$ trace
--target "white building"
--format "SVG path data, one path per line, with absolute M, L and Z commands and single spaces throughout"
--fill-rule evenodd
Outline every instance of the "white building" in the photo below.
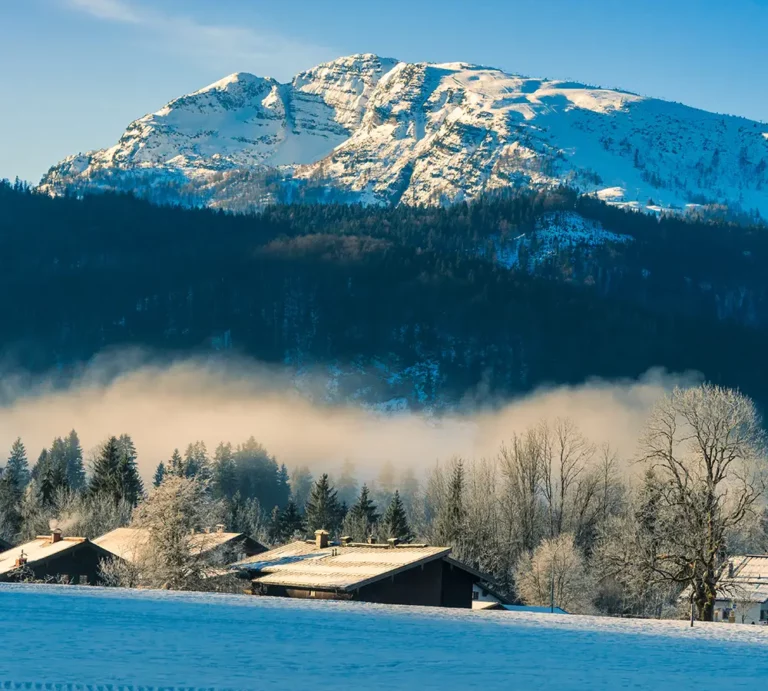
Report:
M 734 623 L 755 624 L 768 624 L 768 555 L 746 555 L 733 557 L 729 560 L 728 573 L 718 587 L 718 598 L 715 603 L 714 620 Z

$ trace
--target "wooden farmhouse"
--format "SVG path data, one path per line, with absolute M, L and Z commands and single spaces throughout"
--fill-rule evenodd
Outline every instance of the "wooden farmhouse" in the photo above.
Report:
M 39 581 L 54 581 L 62 583 L 96 585 L 99 580 L 99 567 L 102 560 L 112 558 L 111 554 L 86 538 L 76 537 L 63 537 L 60 531 L 54 530 L 51 535 L 39 536 L 34 540 L 7 550 L 0 552 L 0 582 Z
M 385 544 L 353 543 L 344 537 L 339 543 L 330 543 L 326 531 L 317 531 L 315 540 L 294 542 L 235 564 L 232 568 L 251 581 L 251 592 L 256 595 L 321 599 L 354 600 L 373 603 L 471 608 L 473 600 L 473 585 L 485 579 L 482 574 L 450 557 L 451 548 L 429 546 L 422 544 L 398 544 L 394 539 Z

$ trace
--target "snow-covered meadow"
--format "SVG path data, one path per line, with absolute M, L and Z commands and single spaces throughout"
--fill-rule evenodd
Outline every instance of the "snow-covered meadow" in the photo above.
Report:
M 378 606 L 331 602 L 308 602 L 235 596 L 128 591 L 66 586 L 2 586 L 0 592 L 0 689 L 90 687 L 174 687 L 218 689 L 380 688 L 457 689 L 676 689 L 759 688 L 768 676 L 768 629 L 755 626 L 700 624 L 691 630 L 685 622 L 650 622 L 504 612 L 479 612 Z

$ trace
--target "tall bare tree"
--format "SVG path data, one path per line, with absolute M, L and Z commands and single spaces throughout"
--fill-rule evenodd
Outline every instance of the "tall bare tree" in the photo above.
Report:
M 656 404 L 641 439 L 642 456 L 658 480 L 656 529 L 659 547 L 650 566 L 655 578 L 688 587 L 701 619 L 711 622 L 719 581 L 726 565 L 727 537 L 732 530 L 737 529 L 754 510 L 765 488 L 765 434 L 753 401 L 736 391 L 707 384 L 695 388 L 675 390 Z

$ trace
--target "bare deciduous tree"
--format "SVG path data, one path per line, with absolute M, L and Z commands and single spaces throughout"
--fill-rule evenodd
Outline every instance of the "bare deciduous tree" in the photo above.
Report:
M 660 547 L 649 565 L 656 579 L 689 587 L 700 618 L 711 622 L 718 585 L 726 562 L 728 532 L 740 526 L 753 511 L 765 488 L 765 437 L 753 401 L 736 391 L 710 385 L 703 385 L 692 389 L 676 389 L 656 405 L 641 439 L 642 456 L 658 479 L 658 538 Z

